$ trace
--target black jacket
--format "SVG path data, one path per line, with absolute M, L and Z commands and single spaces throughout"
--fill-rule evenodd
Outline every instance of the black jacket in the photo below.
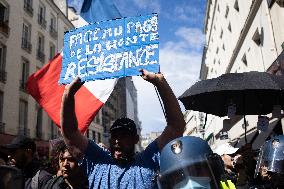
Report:
M 42 170 L 41 171 L 40 164 L 37 160 L 34 160 L 29 164 L 22 170 L 25 180 L 25 189 L 42 189 L 46 184 L 52 177 L 52 175 L 47 172 L 48 171 Z M 33 188 L 32 186 L 33 184 Z
M 71 188 L 64 180 L 62 176 L 58 176 L 60 177 L 54 177 L 48 181 L 45 187 L 43 188 L 46 189 L 71 189 Z
M 71 187 L 65 182 L 63 177 L 61 176 L 57 177 L 54 177 L 50 180 L 48 182 L 44 188 L 45 189 L 71 189 Z M 88 186 L 83 184 L 83 186 L 78 188 L 79 189 L 83 189 L 88 188 Z M 72 188 L 75 189 L 77 188 Z

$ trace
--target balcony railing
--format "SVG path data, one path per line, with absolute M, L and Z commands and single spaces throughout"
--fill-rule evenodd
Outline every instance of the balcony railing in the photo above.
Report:
M 0 82 L 5 83 L 6 83 L 7 76 L 7 72 L 5 70 L 1 70 L 0 68 Z
M 1 122 L 0 123 L 0 133 L 5 133 L 5 123 Z
M 44 63 L 45 61 L 45 55 L 43 51 L 38 49 L 37 52 L 37 59 Z
M 9 24 L 8 20 L 4 21 L 5 20 L 1 20 L 0 23 L 0 31 L 6 35 L 8 36 L 10 31 L 10 29 L 8 25 L 9 25 Z
M 24 9 L 32 18 L 33 14 L 33 9 L 31 4 L 26 2 L 25 0 L 24 5 Z
M 58 34 L 56 30 L 53 26 L 50 26 L 50 30 L 49 31 L 51 36 L 55 39 L 57 39 L 57 36 Z
M 26 50 L 28 53 L 31 53 L 32 47 L 32 45 L 28 39 L 24 38 L 22 38 L 22 44 L 21 45 L 22 49 Z
M 39 13 L 38 18 L 38 23 L 44 28 L 46 28 L 46 22 L 45 18 L 41 15 Z

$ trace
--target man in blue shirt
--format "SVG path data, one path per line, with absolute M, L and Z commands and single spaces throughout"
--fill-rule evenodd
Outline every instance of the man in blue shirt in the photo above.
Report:
M 139 140 L 136 129 L 135 123 L 131 120 L 127 118 L 122 118 L 115 121 L 110 130 L 110 154 L 106 152 L 96 144 L 88 139 L 78 130 L 74 107 L 75 101 L 74 96 L 82 84 L 77 77 L 71 84 L 66 86 L 62 99 L 61 114 L 62 135 L 73 156 L 83 160 L 83 165 L 88 176 L 89 184 L 89 188 L 157 188 L 156 176 L 159 166 L 159 153 L 168 142 L 178 137 L 182 136 L 185 126 L 185 122 L 177 100 L 174 94 L 163 75 L 160 73 L 156 74 L 141 69 L 142 78 L 156 86 L 164 104 L 167 124 L 162 134 L 142 152 L 135 156 L 134 147 Z

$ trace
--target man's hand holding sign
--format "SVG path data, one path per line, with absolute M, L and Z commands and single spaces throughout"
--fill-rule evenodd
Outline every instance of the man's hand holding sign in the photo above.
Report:
M 145 69 L 157 73 L 159 70 L 159 47 L 158 24 L 158 18 L 156 14 L 145 16 L 124 18 L 91 24 L 66 33 L 64 37 L 64 55 L 60 80 L 59 82 L 62 84 L 70 83 L 78 75 L 82 81 L 87 81 L 101 79 L 116 78 L 128 76 L 134 76 L 139 75 L 139 69 Z
M 67 33 L 65 37 L 64 58 L 60 81 L 59 82 L 63 84 L 72 83 L 65 86 L 65 91 L 62 97 L 61 112 L 61 119 L 62 135 L 73 156 L 80 158 L 84 157 L 82 165 L 87 173 L 90 188 L 156 188 L 157 184 L 154 179 L 159 167 L 159 153 L 166 144 L 173 139 L 181 136 L 184 130 L 185 124 L 181 110 L 174 94 L 163 75 L 159 72 L 158 55 L 159 48 L 158 44 L 157 15 L 127 18 L 116 20 L 98 23 Z M 83 86 L 81 82 L 100 79 L 116 78 L 137 75 L 141 75 L 143 79 L 151 83 L 156 87 L 163 102 L 165 110 L 167 124 L 164 132 L 141 153 L 135 155 L 135 144 L 138 144 L 139 138 L 134 121 L 128 118 L 120 118 L 114 121 L 110 129 L 110 154 L 104 150 L 95 143 L 82 134 L 78 128 L 78 123 L 75 108 L 77 91 Z

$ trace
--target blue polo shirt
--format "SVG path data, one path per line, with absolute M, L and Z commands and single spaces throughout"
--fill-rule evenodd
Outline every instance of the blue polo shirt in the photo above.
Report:
M 108 189 L 116 189 L 114 188 L 124 189 L 157 188 L 156 175 L 159 169 L 159 159 L 160 155 L 158 146 L 156 141 L 152 142 L 145 150 L 135 156 L 135 160 L 131 163 L 122 167 L 118 166 L 113 159 L 109 153 L 105 151 L 92 141 L 89 140 L 88 145 L 83 162 L 83 166 L 86 171 L 87 177 L 88 175 L 89 187 L 91 189 L 101 188 Z

